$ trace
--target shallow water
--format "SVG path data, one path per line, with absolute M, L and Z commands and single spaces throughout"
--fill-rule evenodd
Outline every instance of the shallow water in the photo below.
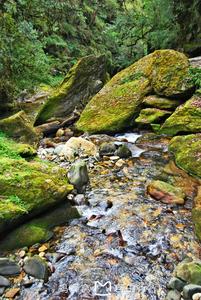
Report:
M 117 167 L 113 161 L 97 161 L 90 169 L 90 185 L 85 196 L 87 203 L 77 207 L 83 218 L 71 222 L 68 226 L 63 227 L 62 235 L 55 245 L 54 251 L 64 254 L 62 258 L 54 264 L 55 270 L 47 284 L 43 285 L 38 281 L 31 287 L 24 289 L 19 299 L 63 299 L 78 300 L 82 299 L 133 300 L 164 300 L 167 292 L 166 285 L 176 264 L 186 256 L 198 256 L 200 245 L 196 242 L 191 221 L 191 210 L 192 200 L 190 196 L 184 206 L 166 205 L 153 199 L 146 194 L 146 186 L 149 181 L 156 178 L 166 180 L 168 175 L 162 171 L 171 158 L 167 152 L 167 140 L 163 138 L 147 137 L 127 134 L 115 136 L 119 139 L 126 139 L 130 147 L 138 147 L 141 153 L 126 161 L 122 167 Z M 138 146 L 134 144 L 139 137 Z M 100 287 L 100 284 L 104 285 L 107 282 L 107 286 Z

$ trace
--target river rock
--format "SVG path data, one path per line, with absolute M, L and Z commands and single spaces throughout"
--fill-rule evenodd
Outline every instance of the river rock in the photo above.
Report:
M 114 155 L 115 152 L 117 148 L 114 142 L 105 142 L 101 144 L 99 150 L 100 157 L 101 156 L 110 156 Z
M 184 170 L 188 173 L 192 175 L 194 175 L 198 177 L 201 177 L 201 165 L 200 161 L 201 153 L 201 134 L 190 134 L 192 135 L 174 137 L 171 141 L 169 147 L 169 151 L 173 153 L 175 157 L 175 159 L 177 166 Z
M 201 124 L 200 120 L 201 116 L 201 97 L 199 96 L 194 96 L 184 104 L 179 106 L 176 110 L 165 122 L 161 128 L 160 133 L 165 134 L 171 135 L 175 135 L 179 133 L 187 132 L 192 133 L 200 132 L 201 130 Z
M 0 120 L 0 131 L 1 131 L 5 132 L 7 136 L 12 138 L 16 140 L 17 142 L 22 143 L 30 144 L 36 147 L 38 145 L 40 137 L 40 133 L 37 132 L 32 125 L 31 122 L 25 113 L 25 112 L 21 111 L 9 117 Z
M 128 158 L 132 156 L 132 153 L 130 149 L 124 144 L 122 146 L 121 144 L 115 152 L 115 155 L 119 157 L 120 158 Z
M 168 183 L 162 181 L 156 180 L 157 181 L 153 181 L 148 185 L 147 190 L 148 194 L 150 194 L 154 199 L 159 200 L 164 203 L 167 204 L 184 204 L 184 201 L 185 195 L 181 189 L 179 188 L 177 188 Z
M 42 108 L 38 114 L 35 124 L 38 125 L 44 123 L 49 119 L 54 118 L 62 118 L 64 119 L 74 111 L 75 107 L 82 109 L 84 105 L 88 102 L 91 97 L 97 93 L 104 84 L 106 77 L 106 61 L 104 56 L 94 57 L 96 56 L 88 56 L 79 60 L 70 70 L 64 79 L 60 86 L 59 86 L 51 92 L 47 101 Z
M 10 276 L 17 275 L 20 273 L 20 268 L 17 263 L 13 262 L 15 261 L 10 260 L 7 258 L 0 258 L 0 275 L 6 276 Z
M 177 100 L 170 99 L 163 97 L 162 97 L 155 95 L 149 95 L 143 99 L 143 105 L 145 106 L 152 107 L 160 109 L 174 109 L 181 104 L 181 101 Z
M 186 284 L 186 282 L 176 277 L 175 277 L 171 278 L 171 279 L 168 284 L 168 288 L 174 290 L 179 290 L 177 291 L 182 292 L 183 288 Z
M 79 137 L 73 137 L 69 139 L 63 147 L 63 148 L 60 154 L 70 161 L 75 160 L 76 157 L 83 156 L 87 157 L 91 156 L 95 156 L 97 153 L 97 147 L 91 142 L 83 138 Z
M 139 116 L 135 120 L 136 123 L 145 124 L 149 124 L 162 121 L 162 119 L 170 115 L 172 113 L 166 110 L 162 110 L 157 108 L 144 108 L 146 109 L 142 109 Z
M 193 295 L 192 300 L 201 300 L 201 293 L 197 293 Z
M 10 285 L 10 281 L 6 278 L 0 275 L 0 287 L 9 287 Z
M 23 268 L 26 273 L 34 277 L 40 279 L 44 279 L 42 280 L 47 281 L 48 277 L 48 266 L 46 262 L 38 256 L 33 256 L 35 257 L 29 258 L 26 260 Z
M 181 295 L 180 292 L 179 292 L 176 290 L 173 290 L 169 291 L 165 299 L 166 300 L 180 300 L 181 299 Z
M 183 290 L 183 297 L 185 300 L 189 300 L 192 299 L 192 296 L 197 293 L 200 293 L 201 291 L 201 287 L 200 285 L 190 284 L 188 285 L 186 285 Z
M 139 113 L 144 97 L 152 91 L 159 95 L 169 97 L 176 97 L 191 95 L 192 91 L 192 85 L 189 80 L 189 63 L 187 58 L 184 54 L 171 50 L 158 50 L 153 53 L 141 59 L 129 67 L 121 71 L 110 80 L 97 95 L 95 95 L 87 105 L 82 113 L 80 118 L 77 124 L 77 128 L 82 131 L 91 132 L 117 132 L 133 125 L 133 122 Z
M 180 279 L 189 283 L 197 285 L 201 285 L 201 261 L 199 260 L 194 261 L 184 260 L 184 261 L 178 264 L 174 272 L 176 277 L 180 278 Z
M 86 162 L 85 162 L 81 160 L 77 160 L 71 167 L 68 173 L 68 178 L 70 183 L 73 184 L 79 193 L 82 193 L 84 186 L 89 182 L 89 178 L 88 173 L 87 166 Z

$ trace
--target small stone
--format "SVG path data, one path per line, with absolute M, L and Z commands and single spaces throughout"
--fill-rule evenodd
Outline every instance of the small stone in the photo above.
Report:
M 101 156 L 109 156 L 114 155 L 115 151 L 116 151 L 116 147 L 115 143 L 111 142 L 105 142 L 101 144 L 99 150 L 100 157 Z
M 49 249 L 48 248 L 46 245 L 42 245 L 38 250 L 40 252 L 44 252 Z
M 11 288 L 13 289 L 9 289 L 5 294 L 6 299 L 7 298 L 11 298 L 12 299 L 13 298 L 19 293 L 20 289 L 21 288 Z
M 110 156 L 110 160 L 115 161 L 117 161 L 121 158 L 118 156 Z
M 3 287 L 1 288 L 0 289 L 0 296 L 4 294 L 5 288 Z
M 201 300 L 201 293 L 197 293 L 193 295 L 192 299 L 195 300 Z
M 89 178 L 88 174 L 87 165 L 84 160 L 77 160 L 71 167 L 68 173 L 68 177 L 69 181 L 72 185 L 74 185 L 78 192 L 82 192 L 85 185 L 89 182 Z
M 84 194 L 79 194 L 77 195 L 76 195 L 74 199 L 74 203 L 77 205 L 84 205 L 85 203 L 85 198 Z
M 6 278 L 0 275 L 0 287 L 9 287 L 10 285 L 10 281 Z
M 201 287 L 200 285 L 190 284 L 188 285 L 186 285 L 183 290 L 183 298 L 187 300 L 192 299 L 192 296 L 197 293 L 201 293 Z
M 176 277 L 172 277 L 174 278 L 171 278 L 168 284 L 168 288 L 174 290 L 179 290 L 177 291 L 181 292 L 186 284 L 186 282 Z
M 22 250 L 19 252 L 19 254 L 20 258 L 24 258 L 26 254 L 26 251 Z
M 65 131 L 61 128 L 59 129 L 58 129 L 56 133 L 56 137 L 60 137 L 64 135 L 65 133 Z
M 17 263 L 14 263 L 16 262 L 10 260 L 7 258 L 0 258 L 0 275 L 18 275 L 20 272 L 20 268 Z
M 45 252 L 40 252 L 39 255 L 41 258 L 45 257 Z
M 175 290 L 170 290 L 172 291 L 169 291 L 167 295 L 165 300 L 180 300 L 181 299 L 181 295 L 179 291 Z
M 125 161 L 121 159 L 119 159 L 115 164 L 115 166 L 121 168 L 125 163 Z
M 25 261 L 24 267 L 24 271 L 28 274 L 34 277 L 40 279 L 44 279 L 42 280 L 47 281 L 48 277 L 48 268 L 47 264 L 42 258 L 38 256 L 33 256 L 35 257 L 30 258 Z
M 116 149 L 115 155 L 119 156 L 121 158 L 128 158 L 132 156 L 132 153 L 130 149 L 124 144 L 122 145 L 120 145 L 117 150 Z

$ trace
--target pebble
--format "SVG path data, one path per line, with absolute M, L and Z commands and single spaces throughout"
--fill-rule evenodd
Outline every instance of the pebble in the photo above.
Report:
M 40 252 L 44 252 L 49 249 L 48 248 L 46 245 L 41 245 L 43 246 L 39 247 L 38 251 Z
M 0 287 L 9 287 L 10 285 L 10 281 L 6 278 L 0 275 Z
M 22 250 L 19 252 L 19 254 L 20 258 L 24 258 L 26 255 L 26 251 Z
M 19 268 L 18 264 L 13 261 L 12 261 L 7 258 L 0 258 L 0 275 L 18 275 L 20 272 L 20 266 Z
M 5 294 L 6 299 L 7 298 L 11 298 L 12 299 L 13 298 L 19 293 L 20 289 L 21 288 L 11 288 L 13 289 L 9 289 Z
M 183 298 L 187 300 L 190 299 L 192 299 L 192 296 L 197 293 L 201 293 L 201 287 L 200 285 L 188 284 L 190 285 L 186 285 L 183 290 Z
M 126 162 L 122 159 L 119 159 L 115 164 L 116 167 L 122 167 L 125 163 Z
M 35 256 L 31 258 L 30 258 L 25 261 L 24 267 L 24 271 L 28 274 L 34 277 L 40 279 L 44 279 L 42 280 L 47 281 L 48 277 L 48 267 L 46 262 L 39 256 Z
M 181 295 L 180 292 L 179 292 L 176 290 L 173 290 L 169 291 L 167 295 L 165 300 L 180 300 L 181 299 Z
M 111 156 L 110 159 L 112 161 L 117 161 L 121 158 L 118 156 Z
M 195 300 L 201 300 L 201 293 L 197 293 L 193 295 L 192 299 Z
M 85 198 L 84 194 L 79 194 L 77 195 L 76 195 L 74 199 L 74 203 L 77 205 L 84 205 L 85 203 Z

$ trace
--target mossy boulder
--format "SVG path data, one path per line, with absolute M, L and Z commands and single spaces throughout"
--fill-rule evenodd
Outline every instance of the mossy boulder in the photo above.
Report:
M 188 283 L 197 284 L 197 285 L 201 285 L 201 262 L 200 260 L 190 261 L 186 259 L 182 262 L 178 264 L 174 272 L 176 277 L 177 277 Z
M 3 119 L 0 120 L 0 131 L 4 132 L 8 136 L 20 143 L 25 143 L 30 144 L 34 146 L 37 146 L 40 138 L 40 134 L 35 130 L 27 116 L 24 111 L 21 111 L 7 118 Z
M 115 75 L 103 88 L 99 93 L 92 98 L 83 111 L 79 120 L 77 123 L 77 128 L 82 131 L 91 132 L 115 132 L 124 129 L 133 125 L 133 122 L 140 110 L 144 97 L 152 92 L 154 92 L 159 95 L 170 97 L 180 97 L 191 93 L 192 89 L 192 85 L 189 79 L 189 63 L 187 57 L 181 53 L 171 50 L 159 50 L 141 59 L 129 67 Z
M 196 234 L 201 241 L 201 186 L 199 186 L 197 190 L 197 194 L 195 198 L 194 199 L 194 206 L 192 210 L 192 218 L 195 226 L 195 230 Z
M 173 153 L 174 155 L 177 166 L 184 170 L 188 173 L 197 177 L 201 177 L 201 134 L 190 134 L 192 135 L 174 137 L 171 141 L 169 147 L 169 151 Z
M 45 211 L 50 207 L 60 203 L 73 188 L 73 186 L 67 183 L 66 172 L 65 170 L 51 164 L 33 161 L 32 162 L 28 162 L 23 159 L 17 159 L 6 157 L 0 157 L 0 193 L 1 197 L 0 206 L 0 233 L 31 217 Z
M 79 217 L 79 214 L 76 208 L 71 206 L 68 202 L 64 202 L 56 208 L 51 209 L 42 215 L 20 226 L 12 231 L 5 237 L 1 240 L 0 245 L 0 250 L 4 251 L 5 250 L 10 250 L 24 247 L 26 246 L 30 246 L 37 243 L 43 243 L 49 240 L 53 235 L 52 229 L 56 226 L 64 224 L 70 220 Z
M 192 133 L 201 132 L 201 121 L 200 123 L 201 115 L 201 97 L 196 95 L 197 96 L 194 96 L 184 104 L 178 107 L 174 113 L 167 119 L 161 128 L 160 132 L 164 134 L 172 135 L 176 135 L 178 133 L 183 132 L 187 132 Z
M 147 106 L 148 107 L 152 107 L 160 109 L 170 109 L 170 110 L 174 109 L 181 104 L 181 101 L 179 100 L 170 99 L 163 97 L 162 97 L 155 95 L 148 95 L 150 96 L 146 96 L 143 100 L 143 105 Z
M 163 119 L 171 114 L 172 113 L 166 110 L 163 110 L 155 108 L 144 108 L 146 109 L 142 109 L 139 116 L 135 120 L 136 123 L 145 124 L 151 124 L 156 122 L 160 122 Z
M 86 104 L 102 87 L 106 79 L 106 61 L 105 56 L 101 56 L 97 57 L 93 56 L 88 56 L 79 60 L 70 70 L 63 81 L 60 86 L 59 86 L 51 92 L 48 99 L 44 105 L 39 112 L 36 118 L 35 124 L 38 125 L 42 124 L 46 122 L 50 119 L 57 118 L 65 118 L 74 111 L 75 108 L 83 109 Z

